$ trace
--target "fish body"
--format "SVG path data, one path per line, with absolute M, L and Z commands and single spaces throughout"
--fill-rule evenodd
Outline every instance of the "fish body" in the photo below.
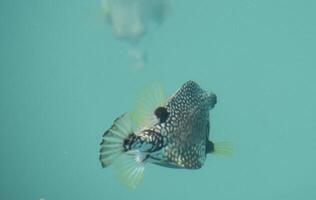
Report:
M 130 175 L 135 178 L 129 178 L 125 180 L 133 186 L 137 185 L 143 176 L 144 166 L 147 163 L 151 163 L 166 167 L 173 168 L 198 169 L 202 167 L 205 161 L 207 154 L 215 151 L 215 146 L 213 142 L 209 140 L 210 125 L 209 112 L 215 105 L 217 101 L 217 97 L 214 93 L 205 91 L 194 81 L 186 81 L 172 96 L 150 106 L 150 109 L 139 109 L 134 115 L 127 113 L 115 120 L 113 125 L 104 135 L 101 143 L 100 160 L 103 167 L 110 165 L 116 158 L 122 154 L 128 155 L 127 157 L 132 158 L 127 164 L 123 162 L 125 166 L 133 166 L 127 168 L 123 166 L 123 171 L 129 171 L 126 176 Z M 133 121 L 137 122 L 136 128 L 131 125 Z M 115 153 L 108 153 L 106 153 L 111 151 Z M 160 96 L 154 94 L 153 96 Z

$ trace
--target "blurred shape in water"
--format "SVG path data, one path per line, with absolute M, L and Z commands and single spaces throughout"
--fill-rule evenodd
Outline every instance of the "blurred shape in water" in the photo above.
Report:
M 125 40 L 132 44 L 137 44 L 145 33 L 147 32 L 148 26 L 152 21 L 160 25 L 164 20 L 166 16 L 169 9 L 169 0 L 102 0 L 102 9 L 105 16 L 107 22 L 112 26 L 115 36 L 120 39 Z
M 134 59 L 138 68 L 142 68 L 145 64 L 145 54 L 140 50 L 135 50 L 141 39 L 149 30 L 150 24 L 155 24 L 160 25 L 165 19 L 170 8 L 170 4 L 169 0 L 101 0 L 102 9 L 107 23 L 110 25 L 114 34 L 117 38 L 126 42 L 133 46 L 133 51 L 129 53 L 133 60 Z
M 129 50 L 129 55 L 133 62 L 133 67 L 135 67 L 137 69 L 142 69 L 145 65 L 147 61 L 147 54 L 139 49 L 137 48 L 133 48 Z

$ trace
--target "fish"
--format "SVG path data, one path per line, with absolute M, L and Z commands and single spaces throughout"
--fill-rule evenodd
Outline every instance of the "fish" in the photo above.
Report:
M 137 105 L 135 111 L 122 114 L 121 116 L 114 120 L 113 125 L 104 133 L 100 146 L 100 152 L 99 159 L 103 168 L 106 168 L 113 163 L 117 163 L 118 174 L 121 181 L 131 188 L 135 188 L 142 182 L 144 177 L 145 165 L 149 163 L 158 165 L 164 167 L 179 169 L 200 169 L 204 164 L 208 154 L 230 154 L 232 150 L 232 145 L 226 142 L 218 143 L 214 143 L 209 139 L 210 133 L 210 110 L 212 110 L 217 102 L 217 96 L 212 92 L 205 91 L 195 82 L 190 80 L 186 82 L 172 95 L 166 98 L 162 88 L 159 84 L 151 88 L 144 89 L 144 91 L 140 97 Z

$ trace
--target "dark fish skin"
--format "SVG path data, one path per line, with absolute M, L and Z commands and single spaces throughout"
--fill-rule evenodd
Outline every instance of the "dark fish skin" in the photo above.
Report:
M 137 149 L 146 154 L 144 161 L 146 161 L 167 167 L 176 168 L 198 169 L 202 167 L 206 158 L 206 155 L 214 150 L 214 145 L 209 139 L 210 126 L 209 117 L 209 112 L 215 105 L 217 101 L 216 95 L 201 89 L 199 85 L 193 81 L 188 81 L 182 85 L 178 91 L 168 99 L 167 103 L 162 107 L 158 107 L 153 114 L 159 119 L 159 122 L 149 129 L 144 130 L 137 135 L 133 134 L 130 137 L 133 141 L 126 139 L 127 146 L 123 147 L 127 150 Z

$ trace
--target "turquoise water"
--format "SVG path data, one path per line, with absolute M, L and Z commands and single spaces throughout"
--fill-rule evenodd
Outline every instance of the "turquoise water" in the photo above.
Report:
M 0 53 L 0 137 L 0 154 L 1 158 L 0 173 L 0 200 L 7 200 L 100 199 L 158 200 L 163 199 L 214 199 L 218 200 L 235 199 L 239 200 L 266 199 L 316 199 L 316 158 L 315 154 L 316 130 L 315 116 L 316 108 L 316 26 L 315 1 L 256 0 L 200 1 L 173 1 L 171 14 L 161 26 L 148 33 L 140 45 L 148 53 L 148 61 L 143 69 L 132 68 L 127 52 L 127 45 L 115 39 L 108 26 L 104 24 L 99 13 L 99 0 L 81 1 L 1 0 L 0 5 L 1 44 Z M 218 97 L 218 102 L 211 114 L 212 129 L 211 134 L 214 140 L 230 140 L 236 148 L 232 157 L 209 156 L 203 168 L 199 170 L 177 170 L 147 165 L 144 183 L 135 190 L 130 190 L 121 185 L 115 177 L 112 168 L 102 170 L 98 158 L 99 144 L 103 133 L 117 116 L 133 108 L 137 91 L 153 80 L 160 80 L 169 95 L 188 79 L 196 80 L 203 88 L 214 91 Z

